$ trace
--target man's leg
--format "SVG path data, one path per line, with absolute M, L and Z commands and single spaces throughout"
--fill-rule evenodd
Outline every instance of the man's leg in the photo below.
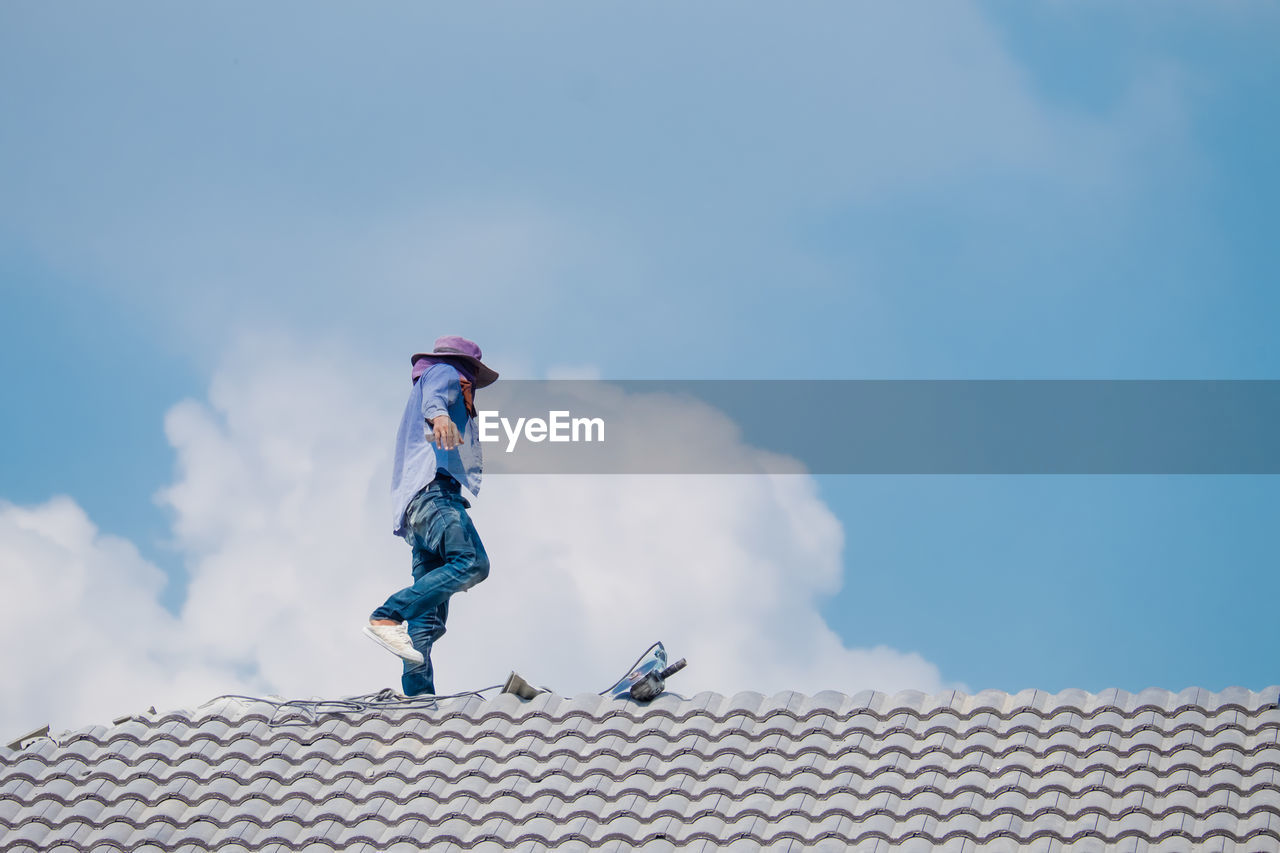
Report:
M 435 695 L 434 673 L 431 658 L 431 651 L 433 646 L 445 632 L 445 624 L 448 612 L 448 602 L 444 602 L 435 611 L 417 619 L 410 620 L 406 625 L 412 644 L 424 657 L 424 663 L 416 666 L 405 661 L 402 679 L 402 691 L 406 696 Z
M 372 621 L 412 622 L 436 611 L 452 594 L 466 590 L 484 580 L 489 573 L 489 562 L 484 547 L 459 497 L 428 492 L 426 497 L 410 516 L 410 540 L 416 552 L 421 550 L 439 557 L 440 565 L 415 578 L 414 584 L 393 594 L 372 616 Z
M 423 664 L 415 664 L 406 660 L 402 677 L 402 691 L 406 696 L 431 695 L 435 693 L 434 677 L 431 652 L 433 646 L 445 632 L 445 622 L 447 618 L 447 602 L 437 609 L 405 623 L 411 645 L 423 655 Z M 413 549 L 413 563 L 412 576 L 416 582 L 428 573 L 437 569 L 443 564 L 442 556 L 415 545 Z

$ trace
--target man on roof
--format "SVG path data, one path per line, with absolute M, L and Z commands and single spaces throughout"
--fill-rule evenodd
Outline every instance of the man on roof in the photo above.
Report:
M 483 364 L 480 346 L 458 335 L 438 338 L 432 351 L 411 356 L 413 386 L 397 434 L 392 484 L 394 534 L 403 537 L 411 547 L 413 584 L 391 595 L 372 615 L 363 633 L 403 660 L 402 690 L 407 696 L 435 694 L 434 674 L 430 657 L 432 646 L 444 633 L 450 597 L 483 581 L 489 573 L 488 557 L 466 509 L 471 505 L 461 492 L 463 486 L 475 497 L 481 485 L 482 457 L 476 422 L 474 392 L 495 382 L 499 374 Z

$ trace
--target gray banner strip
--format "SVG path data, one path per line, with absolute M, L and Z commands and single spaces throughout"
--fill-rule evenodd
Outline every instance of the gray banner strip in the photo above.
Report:
M 486 471 L 494 473 L 725 473 L 806 472 L 821 474 L 1280 474 L 1280 381 L 1128 381 L 604 380 L 503 381 L 476 395 L 484 425 Z

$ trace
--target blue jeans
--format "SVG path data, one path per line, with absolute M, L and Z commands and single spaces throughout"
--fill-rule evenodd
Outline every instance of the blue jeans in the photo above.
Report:
M 424 664 L 415 666 L 406 662 L 402 678 L 402 693 L 410 696 L 436 693 L 430 654 L 433 645 L 444 634 L 450 596 L 476 585 L 488 576 L 489 564 L 486 552 L 466 510 L 469 504 L 462 496 L 459 484 L 449 477 L 437 473 L 437 478 L 411 501 L 406 511 L 406 538 L 412 548 L 414 583 L 390 596 L 384 604 L 372 613 L 371 619 L 387 619 L 405 623 L 414 647 L 424 655 Z

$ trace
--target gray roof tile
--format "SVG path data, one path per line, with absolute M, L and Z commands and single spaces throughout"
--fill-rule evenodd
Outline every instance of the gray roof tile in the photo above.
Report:
M 12 849 L 103 848 L 285 850 L 490 849 L 548 849 L 563 845 L 611 849 L 815 849 L 988 851 L 1006 849 L 1255 849 L 1280 843 L 1280 719 L 1274 690 L 1049 693 L 839 694 L 664 695 L 647 706 L 595 696 L 439 700 L 435 703 L 266 703 L 224 697 L 192 711 L 146 716 L 35 742 L 22 751 L 0 753 L 0 830 Z

